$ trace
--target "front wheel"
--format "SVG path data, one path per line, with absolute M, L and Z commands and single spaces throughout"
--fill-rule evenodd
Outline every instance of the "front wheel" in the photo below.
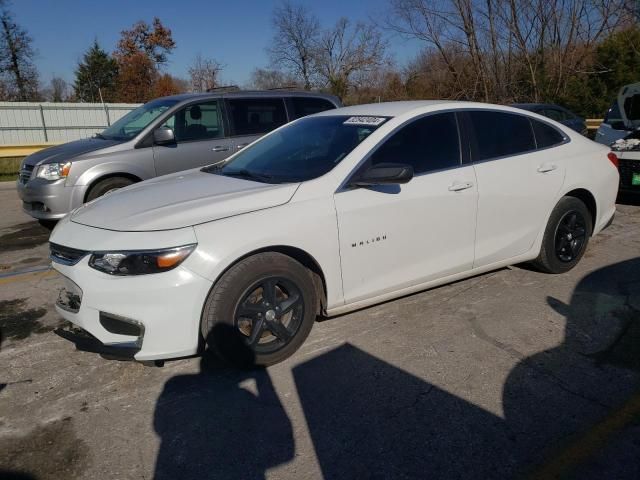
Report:
M 574 197 L 563 197 L 558 203 L 552 212 L 545 230 L 540 253 L 534 264 L 538 268 L 549 273 L 563 273 L 572 269 L 581 259 L 585 251 L 592 232 L 592 220 L 590 212 L 582 201 Z
M 106 194 L 116 190 L 130 185 L 134 183 L 131 179 L 123 177 L 111 177 L 100 181 L 93 186 L 88 193 L 86 198 L 86 202 L 89 202 Z
M 280 362 L 293 354 L 302 344 L 308 335 L 315 320 L 319 305 L 312 272 L 295 260 L 281 253 L 265 252 L 244 259 L 228 270 L 213 287 L 205 304 L 201 326 L 202 334 L 208 347 L 227 362 L 242 367 L 265 366 Z

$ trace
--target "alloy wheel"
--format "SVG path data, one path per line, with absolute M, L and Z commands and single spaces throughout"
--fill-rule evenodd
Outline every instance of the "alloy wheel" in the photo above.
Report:
M 234 325 L 246 339 L 246 343 L 257 353 L 263 354 L 276 352 L 286 346 L 293 338 L 301 325 L 304 315 L 304 301 L 300 290 L 295 283 L 285 277 L 268 277 L 255 283 L 247 289 L 236 306 L 234 314 Z
M 580 253 L 585 244 L 586 236 L 586 224 L 585 219 L 581 213 L 575 210 L 571 210 L 563 215 L 558 224 L 555 236 L 555 252 L 558 259 L 565 263 L 571 262 L 580 255 Z

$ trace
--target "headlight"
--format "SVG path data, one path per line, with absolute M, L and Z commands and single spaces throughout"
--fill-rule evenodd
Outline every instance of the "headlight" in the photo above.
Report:
M 197 244 L 192 244 L 179 247 L 157 250 L 130 251 L 114 252 L 100 252 L 92 254 L 89 261 L 89 265 L 95 269 L 113 275 L 139 275 L 164 272 L 173 269 L 182 263 L 190 254 L 195 248 Z
M 47 180 L 58 180 L 67 177 L 70 171 L 72 163 L 70 161 L 65 163 L 53 163 L 40 165 L 36 173 L 36 178 L 43 178 Z

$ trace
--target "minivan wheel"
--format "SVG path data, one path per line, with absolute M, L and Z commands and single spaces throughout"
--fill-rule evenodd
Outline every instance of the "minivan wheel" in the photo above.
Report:
M 124 177 L 111 177 L 100 181 L 95 184 L 89 191 L 86 198 L 86 203 L 100 197 L 110 192 L 130 185 L 134 183 L 131 179 Z
M 310 332 L 318 312 L 318 296 L 315 289 L 312 273 L 296 260 L 278 252 L 264 252 L 244 259 L 228 270 L 213 287 L 205 303 L 201 325 L 201 332 L 208 347 L 225 361 L 239 367 L 266 366 L 282 361 L 293 354 L 302 344 Z
M 558 203 L 552 212 L 544 234 L 540 254 L 533 264 L 538 268 L 549 273 L 562 273 L 571 270 L 581 259 L 585 251 L 592 232 L 592 220 L 590 212 L 582 201 L 574 197 L 563 197 Z

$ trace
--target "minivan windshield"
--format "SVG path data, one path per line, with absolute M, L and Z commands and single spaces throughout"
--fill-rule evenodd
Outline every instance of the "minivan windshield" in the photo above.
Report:
M 320 116 L 304 118 L 284 127 L 264 138 L 242 151 L 227 163 L 205 167 L 202 171 L 267 183 L 279 183 L 300 182 L 313 179 L 323 175 L 331 170 L 348 154 L 383 123 L 388 117 L 332 116 Z
M 120 140 L 124 141 L 132 139 L 136 136 L 153 121 L 179 101 L 175 99 L 158 99 L 147 103 L 131 111 L 118 120 L 100 134 L 96 134 L 98 138 L 113 140 Z

